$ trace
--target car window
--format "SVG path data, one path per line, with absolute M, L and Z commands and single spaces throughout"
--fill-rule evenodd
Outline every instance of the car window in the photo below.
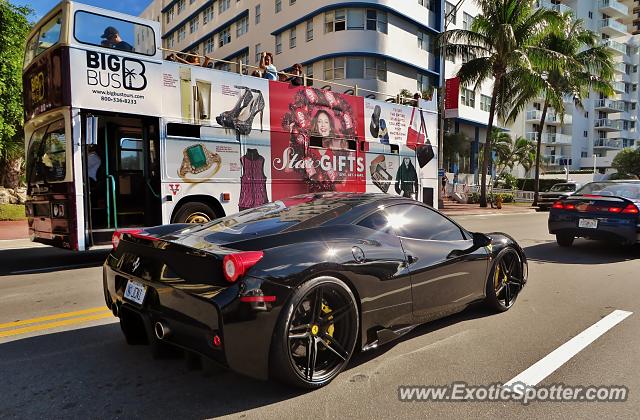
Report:
M 602 182 L 593 182 L 595 183 L 590 183 L 578 190 L 576 194 L 582 195 L 589 194 L 607 196 L 618 196 L 631 199 L 640 199 L 640 183 L 618 183 L 608 182 L 610 183 Z
M 361 221 L 359 225 L 379 231 L 383 231 L 392 229 L 398 236 L 414 239 L 447 241 L 464 240 L 465 238 L 460 228 L 456 225 L 438 213 L 428 208 L 417 205 L 410 205 L 396 205 L 374 213 Z
M 575 191 L 575 184 L 556 184 L 548 191 L 553 192 L 570 192 Z

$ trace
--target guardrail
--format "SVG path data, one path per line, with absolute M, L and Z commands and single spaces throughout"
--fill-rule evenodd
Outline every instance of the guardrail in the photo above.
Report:
M 535 192 L 531 191 L 518 190 L 495 188 L 488 188 L 487 193 L 498 194 L 513 194 L 515 202 L 533 202 Z M 456 184 L 448 184 L 447 189 L 447 193 L 451 194 L 456 193 L 463 195 L 468 195 L 476 193 L 480 194 L 480 185 Z

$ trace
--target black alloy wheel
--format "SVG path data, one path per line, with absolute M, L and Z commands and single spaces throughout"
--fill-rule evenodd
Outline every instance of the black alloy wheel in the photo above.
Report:
M 307 388 L 317 388 L 327 384 L 344 369 L 352 355 L 357 341 L 359 326 L 358 308 L 353 294 L 345 283 L 332 277 L 321 277 L 305 283 L 293 294 L 287 306 L 284 307 L 272 347 L 272 373 L 279 379 L 296 386 Z
M 512 247 L 507 247 L 499 252 L 494 261 L 492 271 L 487 283 L 487 304 L 492 308 L 500 312 L 505 311 L 512 307 L 524 285 L 524 265 L 518 252 Z

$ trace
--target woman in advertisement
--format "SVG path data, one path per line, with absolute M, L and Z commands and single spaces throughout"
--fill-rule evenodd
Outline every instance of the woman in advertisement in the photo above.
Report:
M 322 147 L 330 149 L 347 149 L 347 143 L 344 139 L 335 137 L 335 132 L 334 123 L 332 118 L 326 110 L 319 110 L 316 114 L 312 122 L 312 137 L 322 137 Z

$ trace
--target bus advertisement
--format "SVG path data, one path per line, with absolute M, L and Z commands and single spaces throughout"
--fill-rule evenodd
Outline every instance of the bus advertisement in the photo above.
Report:
M 28 192 L 27 214 L 32 240 L 81 251 L 109 242 L 115 229 L 180 222 L 200 223 L 303 193 L 327 191 L 380 192 L 416 198 L 430 205 L 437 204 L 437 97 L 420 100 L 418 108 L 307 86 L 296 86 L 232 72 L 162 60 L 159 23 L 67 1 L 60 3 L 36 25 L 27 42 L 24 71 L 25 133 Z M 118 44 L 105 44 L 103 37 L 114 30 L 123 36 Z

